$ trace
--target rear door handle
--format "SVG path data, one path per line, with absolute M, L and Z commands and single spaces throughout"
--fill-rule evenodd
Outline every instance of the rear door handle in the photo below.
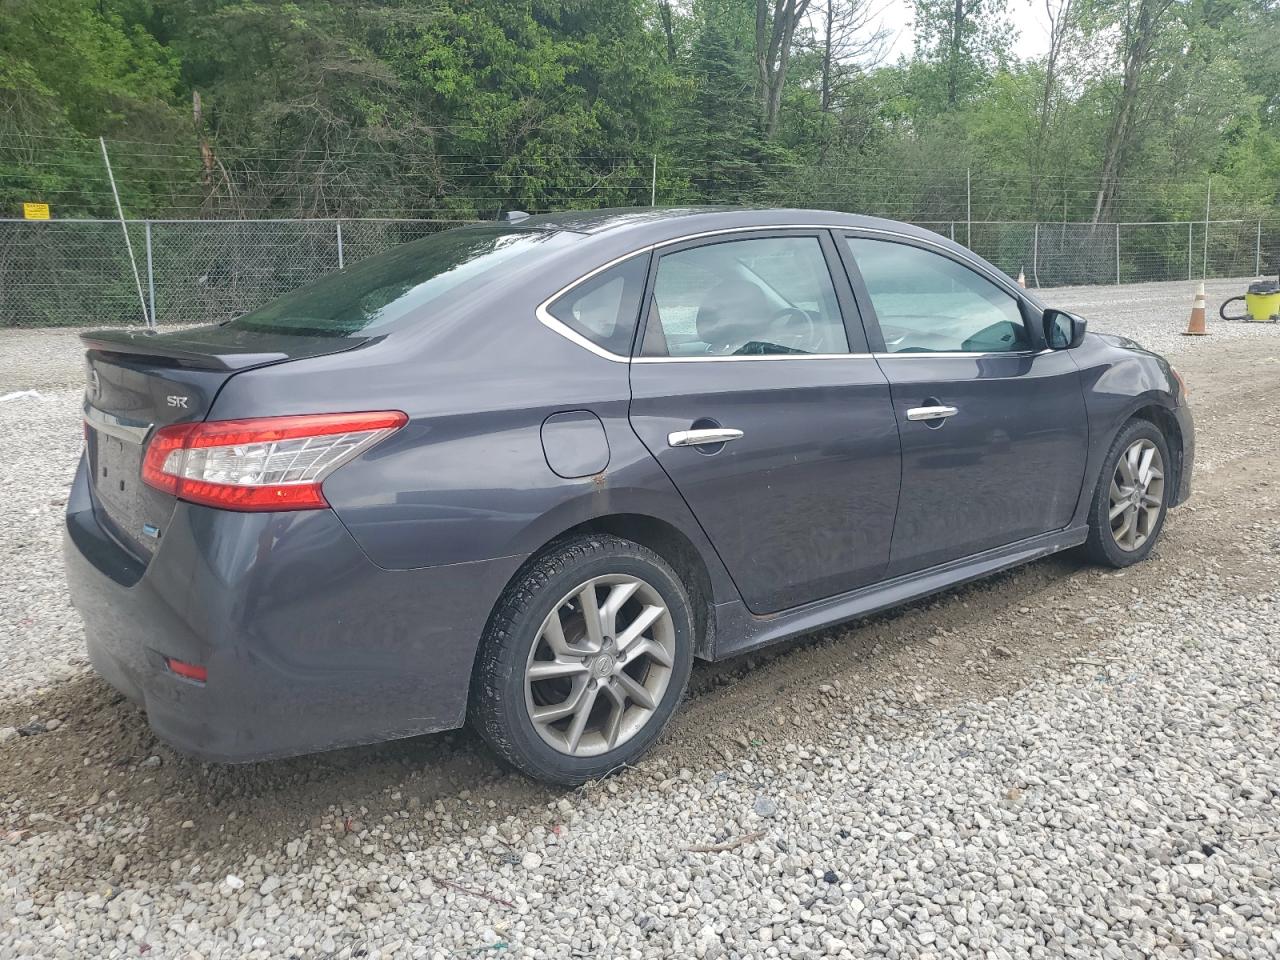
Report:
M 959 412 L 955 406 L 935 405 L 912 408 L 907 410 L 906 416 L 908 421 L 931 421 L 942 420 L 955 415 Z
M 719 444 L 742 438 L 744 434 L 742 430 L 730 428 L 706 428 L 672 432 L 668 434 L 668 446 L 673 447 L 680 447 Z

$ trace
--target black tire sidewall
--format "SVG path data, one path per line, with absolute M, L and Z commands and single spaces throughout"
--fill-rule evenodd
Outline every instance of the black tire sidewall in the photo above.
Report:
M 1153 550 L 1162 534 L 1176 480 L 1166 438 L 1156 425 L 1146 420 L 1131 420 L 1117 435 L 1104 462 L 1089 517 L 1089 537 L 1087 545 L 1090 555 L 1097 561 L 1117 568 L 1126 567 L 1145 560 Z M 1138 439 L 1149 439 L 1157 446 L 1164 464 L 1165 477 L 1160 514 L 1155 528 L 1141 547 L 1133 551 L 1122 550 L 1112 536 L 1109 517 L 1110 499 L 1110 483 L 1122 455 Z
M 572 540 L 550 551 L 508 590 L 506 603 L 501 603 L 486 637 L 477 670 L 487 672 L 472 689 L 486 700 L 475 704 L 479 730 L 497 752 L 527 774 L 544 781 L 569 785 L 599 778 L 636 760 L 656 741 L 683 696 L 692 666 L 694 641 L 693 611 L 686 592 L 674 571 L 657 554 L 639 545 L 610 535 Z M 631 575 L 648 583 L 663 597 L 673 622 L 676 648 L 670 683 L 645 729 L 613 750 L 593 757 L 570 757 L 554 749 L 539 736 L 526 709 L 524 688 L 527 659 L 543 620 L 562 599 L 583 582 L 607 574 Z

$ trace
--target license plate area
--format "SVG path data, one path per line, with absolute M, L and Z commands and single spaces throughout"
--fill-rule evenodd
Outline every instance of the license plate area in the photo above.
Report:
M 144 528 L 156 529 L 147 517 L 148 499 L 141 478 L 142 445 L 90 428 L 89 446 L 94 488 L 104 526 L 127 548 L 144 559 L 149 558 L 156 546 L 156 538 L 144 534 Z

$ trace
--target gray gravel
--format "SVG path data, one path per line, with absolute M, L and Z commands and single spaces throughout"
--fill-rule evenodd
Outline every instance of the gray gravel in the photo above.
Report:
M 57 679 L 84 665 L 83 632 L 66 596 L 60 551 L 61 523 L 69 485 L 83 443 L 78 421 L 81 390 L 41 388 L 36 396 L 20 396 L 0 404 L 0 497 L 4 505 L 0 518 L 0 564 L 7 573 L 0 581 L 0 697 Z M 4 367 L 22 362 L 6 355 Z M 64 337 L 58 341 L 66 353 L 70 345 Z
M 383 755 L 352 750 L 335 765 L 258 765 L 229 780 L 138 738 L 136 717 L 113 707 L 132 740 L 90 717 L 40 717 L 60 724 L 32 737 L 0 730 L 0 957 L 687 957 L 1272 957 L 1280 955 L 1280 592 L 1280 499 L 1268 480 L 1279 461 L 1273 417 L 1249 423 L 1207 386 L 1205 462 L 1227 464 L 1241 436 L 1254 436 L 1258 484 L 1235 487 L 1223 471 L 1198 471 L 1199 499 L 1175 514 L 1159 559 L 1124 573 L 1041 565 L 838 637 L 787 687 L 787 654 L 723 692 L 709 693 L 651 758 L 613 780 L 561 795 L 505 777 L 469 777 L 426 794 L 415 770 L 361 794 L 355 780 Z M 38 378 L 15 373 L 30 342 L 0 337 L 11 379 L 52 396 L 0 403 L 0 472 L 7 576 L 0 586 L 0 705 L 39 687 L 70 690 L 81 664 L 80 631 L 64 598 L 56 550 L 59 510 L 77 451 L 78 358 L 53 334 Z M 1276 381 L 1277 327 L 1212 325 L 1213 338 L 1184 338 L 1188 284 L 1052 291 L 1046 298 L 1095 318 L 1095 327 L 1132 336 L 1207 377 L 1213 350 L 1245 338 L 1254 376 Z M 147 785 L 172 775 L 209 782 L 208 811 L 145 800 Z M 242 841 L 241 823 L 281 803 L 291 814 Z M 873 683 L 844 661 L 860 641 L 884 677 Z M 888 669 L 890 633 L 908 634 L 907 667 Z M 312 783 L 346 777 L 355 800 L 335 802 Z M 736 723 L 734 711 L 753 698 L 766 701 L 751 724 Z M 83 764 L 92 794 L 66 801 Z M 1211 306 L 1242 284 L 1210 284 Z M 14 772 L 38 764 L 35 787 Z
M 1090 320 L 1092 329 L 1130 337 L 1148 348 L 1171 358 L 1188 353 L 1204 353 L 1220 349 L 1223 343 L 1259 340 L 1272 344 L 1272 355 L 1280 353 L 1280 340 L 1266 331 L 1273 328 L 1268 324 L 1225 322 L 1219 319 L 1218 308 L 1226 299 L 1243 293 L 1253 278 L 1212 280 L 1206 282 L 1207 324 L 1210 335 L 1206 337 L 1189 337 L 1181 335 L 1186 329 L 1197 284 L 1180 281 L 1116 286 L 1063 287 L 1037 291 L 1038 295 L 1049 304 L 1079 313 Z
M 83 388 L 84 380 L 83 353 L 77 337 L 79 331 L 75 329 L 40 329 L 0 328 L 0 355 L 3 359 L 0 369 L 0 396 L 16 391 L 34 389 L 43 391 L 65 387 Z
M 405 802 L 399 815 L 344 833 L 340 811 L 326 810 L 316 825 L 218 875 L 178 859 L 167 882 L 119 886 L 110 872 L 93 889 L 48 892 L 39 880 L 47 864 L 90 837 L 122 828 L 109 800 L 61 831 L 41 834 L 12 849 L 0 907 L 9 934 L 0 956 L 133 956 L 146 943 L 152 956 L 460 956 L 501 945 L 521 957 L 1140 956 L 1156 955 L 1273 957 L 1280 953 L 1280 773 L 1275 750 L 1280 725 L 1275 596 L 1235 597 L 1210 580 L 1197 583 L 1194 603 L 1159 597 L 1138 603 L 1141 625 L 1122 629 L 1087 661 L 1005 697 L 936 712 L 910 733 L 887 739 L 908 707 L 892 690 L 874 694 L 820 735 L 711 770 L 671 770 L 659 763 L 550 803 L 531 816 L 503 819 L 478 798 L 424 810 Z M 1132 609 L 1111 606 L 1098 615 L 1132 623 Z

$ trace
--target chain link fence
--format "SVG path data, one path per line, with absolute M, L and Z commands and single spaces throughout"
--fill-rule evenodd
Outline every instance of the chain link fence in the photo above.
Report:
M 324 274 L 398 245 L 466 222 L 455 220 L 274 220 L 228 221 L 159 220 L 127 222 L 131 242 L 137 258 L 148 310 L 157 323 L 212 323 L 234 318 Z M 22 221 L 0 219 L 0 326 L 139 325 L 147 322 L 134 282 L 120 222 L 103 220 Z
M 397 245 L 468 221 L 439 219 L 320 219 L 312 220 L 128 220 L 129 235 L 137 258 L 148 311 L 158 324 L 213 323 L 238 316 L 321 275 Z M 1280 219 L 1152 223 L 1064 223 L 932 221 L 918 224 L 966 245 L 1013 276 L 1023 271 L 1031 287 L 1252 276 L 1276 270 L 1280 255 Z M 0 327 L 26 327 L 78 325 L 126 326 L 146 323 L 118 220 L 0 220 Z

